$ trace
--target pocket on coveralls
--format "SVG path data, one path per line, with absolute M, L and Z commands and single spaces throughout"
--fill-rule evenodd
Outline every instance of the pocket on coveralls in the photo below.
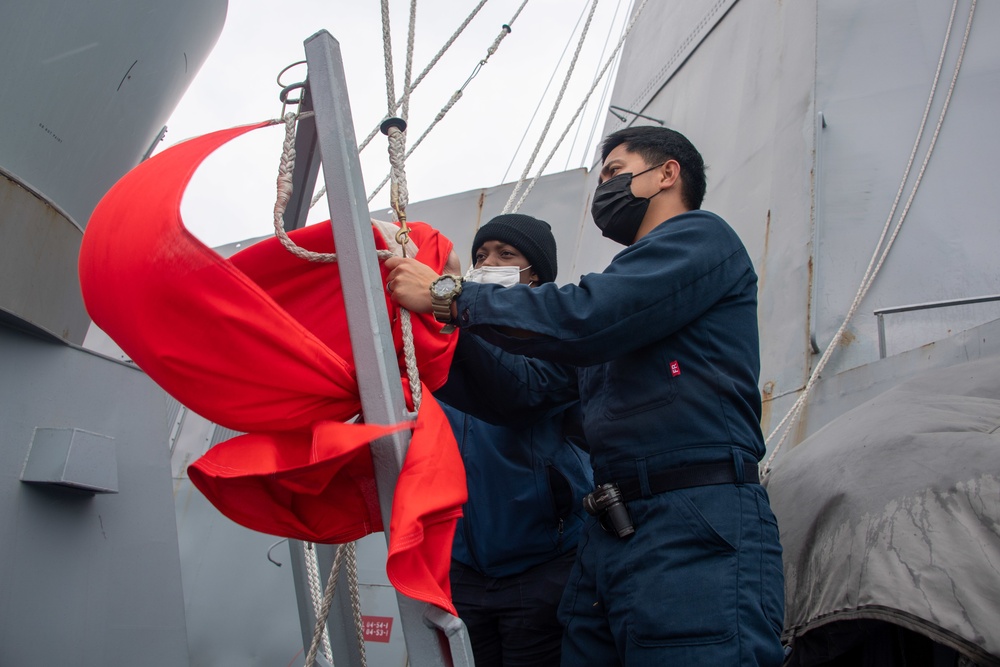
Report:
M 628 558 L 630 599 L 628 631 L 631 639 L 639 646 L 675 646 L 713 644 L 733 638 L 737 631 L 737 549 L 740 539 L 740 499 L 735 487 L 723 484 L 675 491 L 630 503 L 638 530 L 631 540 Z
M 636 414 L 671 403 L 677 395 L 677 384 L 670 370 L 669 363 L 663 355 L 650 353 L 646 347 L 605 363 L 604 374 L 605 416 L 611 419 L 617 419 Z M 642 391 L 637 391 L 636 387 L 642 387 Z

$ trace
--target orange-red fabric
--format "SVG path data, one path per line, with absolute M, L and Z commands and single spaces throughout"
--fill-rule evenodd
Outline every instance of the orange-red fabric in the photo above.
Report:
M 317 264 L 293 257 L 272 238 L 225 260 L 185 230 L 179 213 L 182 194 L 197 167 L 216 147 L 266 123 L 219 131 L 178 144 L 135 167 L 107 193 L 95 210 L 82 240 L 79 267 L 84 302 L 92 318 L 150 377 L 185 406 L 223 426 L 248 433 L 213 447 L 188 469 L 192 481 L 221 512 L 246 527 L 276 535 L 324 543 L 346 542 L 382 528 L 368 442 L 414 424 L 378 425 L 343 423 L 361 410 L 337 264 Z M 466 496 L 464 474 L 454 437 L 430 392 L 445 382 L 456 336 L 442 336 L 432 316 L 411 316 L 424 397 L 394 498 L 387 569 L 391 580 L 403 593 L 453 611 L 447 575 L 454 525 Z M 425 223 L 410 223 L 418 260 L 442 271 L 452 244 Z M 296 244 L 320 252 L 336 251 L 329 223 L 291 232 Z M 403 368 L 399 312 L 385 294 L 396 352 Z M 377 248 L 386 247 L 380 233 L 374 232 Z

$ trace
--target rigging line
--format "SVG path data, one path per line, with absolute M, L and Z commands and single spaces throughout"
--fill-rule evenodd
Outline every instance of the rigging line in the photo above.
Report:
M 597 126 L 603 116 L 599 111 L 594 114 L 594 118 L 582 156 L 580 166 L 587 167 L 588 163 L 591 146 L 594 140 L 594 136 L 597 131 Z M 613 77 L 608 77 L 605 82 L 600 101 L 597 106 L 598 111 L 603 109 L 608 96 L 610 92 Z M 611 28 L 609 28 L 608 37 L 605 47 L 602 51 L 601 60 L 603 60 L 606 49 L 607 42 L 610 42 Z M 616 8 L 615 14 L 612 20 L 612 26 L 616 23 L 620 3 Z M 629 3 L 629 10 L 626 11 L 626 17 L 634 4 L 634 0 Z M 568 169 L 569 162 L 567 161 L 566 169 Z M 621 29 L 624 30 L 624 23 Z
M 389 0 L 381 0 L 381 14 L 383 43 L 384 65 L 388 108 L 392 108 L 395 98 L 394 74 L 392 65 L 393 61 L 391 46 L 391 41 L 389 11 Z
M 485 57 L 477 63 L 472 73 L 466 80 L 460 89 L 455 92 L 421 136 L 406 153 L 407 159 L 417 147 L 463 95 L 465 89 L 476 76 L 489 59 L 496 51 L 503 40 L 511 31 L 511 27 L 529 0 L 524 0 L 508 23 L 503 25 L 500 33 L 488 49 Z M 367 200 L 369 204 L 389 180 L 389 175 L 380 182 L 380 183 L 369 195 Z
M 488 0 L 481 0 L 478 4 L 429 63 L 405 93 L 414 91 L 421 82 L 460 35 Z M 358 152 L 361 153 L 380 130 L 381 123 L 389 117 L 388 114 L 376 125 L 358 147 Z M 310 208 L 314 207 L 326 192 L 325 183 L 311 200 Z M 527 3 L 527 0 L 523 0 L 521 6 L 507 24 L 509 28 Z M 396 102 L 392 114 L 402 103 L 403 99 L 401 96 Z M 491 48 L 495 51 L 501 36 Z
M 977 1 L 972 0 L 969 16 L 953 74 L 937 123 L 922 163 L 898 221 L 886 246 L 880 253 L 880 248 L 887 232 L 913 163 L 916 151 L 921 139 L 935 94 L 954 22 L 958 0 L 954 0 L 947 30 L 931 90 L 918 133 L 898 192 L 876 248 L 851 307 L 810 377 L 802 393 L 779 424 L 766 439 L 771 440 L 788 420 L 788 426 L 766 462 L 764 469 L 765 476 L 770 473 L 772 463 L 804 408 L 805 402 L 819 375 L 842 338 L 846 329 L 879 272 L 900 230 L 921 182 L 941 129 L 959 75 L 972 25 Z
M 553 68 L 549 79 L 542 93 L 539 97 L 538 102 L 527 125 L 507 167 L 500 182 L 504 183 L 528 134 L 547 93 L 564 58 L 567 53 L 573 37 L 583 18 L 587 8 L 586 3 L 584 3 L 575 25 L 573 29 L 569 34 L 559 59 Z
M 349 588 L 351 599 L 351 604 L 354 620 L 357 639 L 361 648 L 360 658 L 361 662 L 361 667 L 367 667 L 367 662 L 366 653 L 364 649 L 365 644 L 364 625 L 361 609 L 358 575 L 357 570 L 356 542 L 351 542 L 347 544 L 347 563 L 348 567 L 347 571 Z
M 517 204 L 513 209 L 514 213 L 518 210 L 530 192 L 559 147 L 588 100 L 593 93 L 600 80 L 617 57 L 620 50 L 642 12 L 648 0 L 642 0 L 641 4 L 631 19 L 614 50 L 586 95 L 583 102 L 577 109 L 550 153 L 538 171 L 525 190 Z
M 504 214 L 511 212 L 512 205 L 529 173 L 545 139 L 560 105 L 569 82 L 575 69 L 576 64 L 597 7 L 598 0 L 592 0 L 589 12 L 578 42 L 576 50 L 572 58 L 560 89 L 546 123 L 531 155 L 502 212 Z
M 334 559 L 319 609 L 316 613 L 316 619 L 312 641 L 304 663 L 304 667 L 315 667 L 315 663 L 319 645 L 322 637 L 326 637 L 326 643 L 324 647 L 324 652 L 329 648 L 331 653 L 325 654 L 329 661 L 333 662 L 332 650 L 329 646 L 329 635 L 326 624 L 332 604 L 337 582 L 346 551 L 346 544 L 341 544 L 337 546 Z M 363 642 L 359 648 L 364 661 L 365 650 Z M 317 561 L 317 575 L 318 573 L 318 559 Z
M 401 116 L 405 121 L 408 117 L 411 88 L 413 54 L 415 37 L 415 27 L 417 0 L 411 0 L 410 9 L 407 43 L 407 55 L 404 74 L 403 97 Z M 393 104 L 391 102 L 388 113 L 392 113 Z
M 406 150 L 405 120 L 402 124 L 389 121 L 384 121 L 381 128 L 388 137 L 388 150 L 390 165 L 391 187 L 390 192 L 391 206 L 401 227 L 396 239 L 402 246 L 403 254 L 405 258 L 409 230 L 406 223 L 406 207 L 408 203 L 408 192 L 405 169 Z M 406 59 L 405 64 L 406 77 L 402 105 L 404 114 L 408 112 L 410 95 L 409 80 L 412 70 L 413 48 L 416 14 L 416 0 L 411 0 Z M 394 105 L 394 95 L 389 95 L 387 105 L 387 113 L 391 113 Z M 392 64 L 387 62 L 387 68 L 391 68 Z M 384 16 L 384 21 L 388 22 L 388 16 Z
M 587 156 L 591 155 L 591 148 L 596 138 L 598 124 L 603 117 L 601 113 L 595 113 L 587 144 L 582 154 L 580 166 L 586 167 L 593 160 Z M 598 110 L 605 108 L 605 103 L 611 91 L 612 77 L 608 77 L 605 81 L 605 85 L 602 94 L 601 98 L 597 106 Z M 619 60 L 621 54 L 619 53 L 617 57 Z M 597 157 L 596 152 L 594 157 Z
M 318 622 L 314 624 L 314 633 L 309 652 L 311 659 L 307 658 L 306 665 L 313 665 L 320 644 L 324 655 L 328 661 L 333 661 L 332 648 L 328 631 L 325 625 L 325 618 L 321 623 L 320 620 L 323 616 L 322 607 L 323 591 L 320 585 L 318 561 L 314 544 L 310 542 L 303 542 L 303 553 L 310 597 L 313 613 Z
M 408 194 L 405 170 L 406 153 L 405 144 L 405 119 L 401 123 L 386 119 L 380 127 L 387 135 L 391 182 L 391 206 L 401 227 L 395 236 L 395 241 L 401 245 L 402 255 L 406 257 L 410 230 L 407 225 L 406 208 L 408 201 Z M 402 309 L 400 317 L 404 347 L 405 364 L 411 388 L 411 395 L 415 412 L 421 410 L 422 394 L 413 340 L 412 323 L 409 310 Z M 412 66 L 417 0 L 411 0 L 403 98 L 402 103 L 404 116 L 408 111 L 411 91 L 410 80 Z M 392 113 L 394 108 L 394 95 L 390 92 L 387 105 L 387 115 Z M 387 11 L 382 18 L 385 24 L 384 33 L 388 35 L 388 16 Z M 391 70 L 391 61 L 387 61 L 386 68 Z M 389 57 L 388 46 L 385 54 Z M 359 633 L 359 637 L 363 639 L 363 633 Z
M 615 3 L 615 11 L 611 21 L 608 26 L 607 34 L 605 38 L 601 53 L 596 62 L 595 69 L 595 76 L 601 62 L 603 62 L 612 31 L 617 20 L 618 13 L 621 7 L 621 3 Z M 567 158 L 563 170 L 568 170 L 572 155 L 580 133 L 583 123 L 577 125 L 573 139 L 567 152 Z M 602 94 L 601 103 L 597 108 L 601 108 L 611 77 L 606 80 L 604 93 Z M 601 114 L 595 114 L 596 119 Z M 586 108 L 583 113 L 585 117 Z
M 413 82 L 408 91 L 404 89 L 404 93 L 414 91 L 444 54 L 457 39 L 488 0 L 481 0 L 477 5 Z M 359 153 L 363 151 L 374 137 L 379 133 L 382 122 L 390 116 L 403 102 L 402 95 L 396 102 L 392 110 L 387 116 L 380 120 L 363 141 L 359 144 L 358 149 Z

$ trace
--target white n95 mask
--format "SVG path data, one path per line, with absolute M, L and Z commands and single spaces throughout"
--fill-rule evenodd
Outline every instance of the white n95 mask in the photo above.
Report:
M 465 277 L 465 280 L 483 284 L 498 284 L 504 287 L 509 287 L 520 283 L 520 272 L 532 267 L 525 267 L 525 269 L 519 269 L 515 266 L 483 266 L 478 268 L 470 268 Z

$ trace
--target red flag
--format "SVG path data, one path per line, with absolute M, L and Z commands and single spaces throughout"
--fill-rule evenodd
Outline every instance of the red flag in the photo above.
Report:
M 83 238 L 79 266 L 83 299 L 93 320 L 158 384 L 187 407 L 219 425 L 248 433 L 214 447 L 188 469 L 192 481 L 220 511 L 244 526 L 270 534 L 324 543 L 346 542 L 382 528 L 368 441 L 412 424 L 380 425 L 343 423 L 361 412 L 337 265 L 304 261 L 291 255 L 274 239 L 258 243 L 226 261 L 184 229 L 180 214 L 181 197 L 197 166 L 221 144 L 267 123 L 219 131 L 178 144 L 137 166 L 120 180 L 97 205 Z M 429 392 L 444 384 L 456 337 L 441 335 L 433 317 L 412 315 L 413 334 L 425 397 L 395 494 L 390 545 L 390 579 L 406 594 L 441 606 L 451 612 L 448 570 L 454 525 L 466 496 L 463 468 L 455 440 Z M 441 272 L 452 243 L 424 223 L 410 223 L 418 260 Z M 336 251 L 329 222 L 290 233 L 298 245 L 319 252 Z M 399 311 L 384 294 L 397 356 L 403 369 Z M 374 233 L 377 247 L 386 247 L 380 233 Z M 434 487 L 413 482 L 434 477 Z

